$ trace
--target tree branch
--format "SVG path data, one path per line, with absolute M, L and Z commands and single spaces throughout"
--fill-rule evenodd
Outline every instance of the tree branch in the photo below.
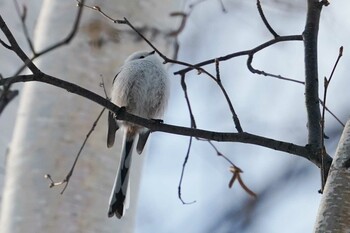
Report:
M 217 61 L 222 62 L 220 61 L 225 61 L 235 57 L 244 56 L 254 55 L 256 53 L 272 45 L 280 42 L 291 41 L 302 41 L 303 39 L 302 35 L 292 35 L 288 36 L 280 36 L 278 37 L 263 43 L 250 50 L 245 50 L 229 54 L 228 55 L 204 61 L 196 64 L 191 67 L 188 67 L 184 69 L 174 72 L 174 75 L 178 75 L 185 74 L 190 71 L 194 69 L 198 69 L 200 67 L 215 63 Z
M 307 112 L 308 138 L 308 144 L 315 149 L 321 149 L 321 140 L 323 136 L 321 133 L 321 118 L 319 102 L 318 73 L 317 46 L 317 42 L 319 26 L 319 21 L 322 7 L 322 3 L 318 1 L 312 0 L 308 0 L 308 6 L 306 23 L 304 32 L 303 32 L 305 63 L 305 100 Z
M 319 167 L 321 164 L 321 159 L 313 149 L 307 146 L 301 146 L 286 142 L 276 140 L 259 136 L 244 132 L 242 133 L 218 132 L 190 128 L 165 124 L 152 120 L 142 118 L 129 113 L 125 111 L 120 111 L 120 108 L 105 98 L 95 93 L 81 87 L 77 85 L 57 78 L 46 74 L 40 71 L 35 65 L 27 56 L 19 46 L 0 15 L 0 28 L 4 33 L 8 40 L 12 49 L 28 67 L 33 73 L 32 75 L 22 75 L 1 79 L 0 80 L 0 86 L 9 85 L 20 82 L 36 81 L 46 83 L 67 90 L 67 91 L 84 97 L 98 104 L 115 113 L 117 119 L 127 121 L 148 128 L 152 131 L 157 131 L 180 135 L 187 136 L 191 136 L 208 140 L 245 143 L 257 145 L 272 149 L 297 155 L 305 158 L 311 161 Z M 325 162 L 330 166 L 332 159 L 327 155 L 325 158 Z
M 77 12 L 73 26 L 71 30 L 65 38 L 64 38 L 60 41 L 55 43 L 39 52 L 35 51 L 34 47 L 31 46 L 32 42 L 26 32 L 26 36 L 27 40 L 33 52 L 33 56 L 29 59 L 32 61 L 45 54 L 62 46 L 70 43 L 70 42 L 75 36 L 78 30 L 78 26 L 79 26 L 83 8 L 79 8 Z M 26 67 L 26 63 L 16 72 L 15 76 L 16 75 L 20 74 Z M 24 27 L 24 31 L 27 31 L 25 23 L 22 18 L 22 26 Z M 85 0 L 81 0 L 81 3 L 84 4 Z
M 260 0 L 257 0 L 257 8 L 260 15 L 266 27 L 269 31 L 275 38 L 279 37 L 280 36 L 276 33 L 267 20 L 264 14 L 263 10 L 261 6 Z

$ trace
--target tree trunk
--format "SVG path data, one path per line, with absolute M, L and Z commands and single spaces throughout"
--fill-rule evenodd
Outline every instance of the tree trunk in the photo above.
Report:
M 131 174 L 131 197 L 130 208 L 121 220 L 107 218 L 108 202 L 119 160 L 121 135 L 116 146 L 109 150 L 106 146 L 106 114 L 101 119 L 85 147 L 66 191 L 60 195 L 63 186 L 48 188 L 48 182 L 44 178 L 44 174 L 49 173 L 56 182 L 63 179 L 69 170 L 82 143 L 96 118 L 101 110 L 100 106 L 62 90 L 39 83 L 26 83 L 22 92 L 15 130 L 6 166 L 5 182 L 0 223 L 0 233 L 33 232 L 132 232 L 135 224 L 137 192 L 144 155 L 134 156 Z M 131 53 L 138 50 L 152 50 L 126 25 L 115 25 L 97 12 L 85 8 L 78 34 L 71 44 L 54 51 L 42 58 L 36 63 L 40 69 L 47 73 L 80 85 L 104 96 L 104 91 L 99 85 L 103 76 L 108 94 L 113 79 L 124 59 Z M 173 7 L 180 4 L 175 0 L 162 1 L 96 1 L 96 5 L 113 17 L 120 19 L 126 17 L 138 27 L 144 27 L 146 36 L 162 51 L 169 55 L 173 47 L 172 41 L 165 34 L 177 25 L 169 16 L 169 12 L 177 10 Z M 61 39 L 69 32 L 77 10 L 75 1 L 44 1 L 35 34 L 35 44 L 38 51 Z
M 317 233 L 325 233 L 329 232 L 336 233 L 341 233 L 350 232 L 350 160 L 350 119 L 346 125 L 338 145 L 337 151 L 330 169 L 320 206 L 316 222 L 315 231 Z

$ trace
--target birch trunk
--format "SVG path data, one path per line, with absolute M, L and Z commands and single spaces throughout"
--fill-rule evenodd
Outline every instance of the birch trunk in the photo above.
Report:
M 122 220 L 107 217 L 109 195 L 112 188 L 119 159 L 121 136 L 119 136 L 119 143 L 110 150 L 106 149 L 106 115 L 101 119 L 83 151 L 65 194 L 60 195 L 61 187 L 49 188 L 43 174 L 50 173 L 56 181 L 63 179 L 69 170 L 80 147 L 94 121 L 101 110 L 100 106 L 62 90 L 41 83 L 26 83 L 22 92 L 15 130 L 6 166 L 5 183 L 2 204 L 0 224 L 0 233 L 33 232 L 133 232 L 137 206 L 137 193 L 144 156 L 134 156 L 131 178 L 131 205 Z M 125 25 L 115 25 L 99 14 L 85 8 L 79 32 L 71 44 L 59 49 L 40 59 L 36 63 L 42 71 L 77 84 L 103 95 L 104 91 L 99 85 L 103 76 L 108 93 L 113 78 L 125 58 L 133 51 L 151 49 L 142 41 Z M 150 39 L 152 35 L 154 45 L 169 55 L 173 47 L 172 41 L 164 35 L 177 25 L 169 16 L 169 12 L 177 10 L 174 6 L 180 4 L 176 0 L 158 1 L 114 1 L 95 1 L 95 4 L 108 12 L 112 16 L 119 19 L 126 17 L 133 23 L 140 27 L 160 29 L 157 34 L 145 33 Z M 38 51 L 57 41 L 69 32 L 77 10 L 75 1 L 44 0 L 35 35 L 35 44 Z
M 325 233 L 329 232 L 334 233 L 341 233 L 350 232 L 350 170 L 349 166 L 350 156 L 350 121 L 348 121 L 345 127 L 337 148 L 336 154 L 333 160 L 329 173 L 317 217 L 315 229 L 315 233 Z

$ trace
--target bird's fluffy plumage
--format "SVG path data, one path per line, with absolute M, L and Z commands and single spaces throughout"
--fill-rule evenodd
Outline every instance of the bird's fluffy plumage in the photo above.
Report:
M 111 94 L 111 101 L 120 107 L 125 107 L 126 111 L 138 116 L 149 119 L 158 119 L 163 115 L 167 102 L 169 94 L 169 81 L 164 66 L 154 52 L 136 52 L 128 57 L 113 81 L 113 86 Z M 124 131 L 123 145 L 120 163 L 110 199 L 108 215 L 110 218 L 114 215 L 121 219 L 125 211 L 125 202 L 129 178 L 129 170 L 131 163 L 133 143 L 136 136 L 139 135 L 139 140 L 137 146 L 137 151 L 140 155 L 142 151 L 150 133 L 148 130 L 128 122 L 116 120 L 113 113 L 109 113 L 108 120 L 107 146 L 110 147 L 114 144 L 115 133 L 120 126 Z

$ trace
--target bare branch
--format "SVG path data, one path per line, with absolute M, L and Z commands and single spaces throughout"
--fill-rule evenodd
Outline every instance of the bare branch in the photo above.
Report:
M 192 109 L 188 94 L 187 90 L 187 86 L 185 82 L 185 76 L 182 76 L 181 79 L 181 86 L 183 90 L 185 97 L 186 102 L 188 107 L 189 112 L 191 121 L 191 128 L 197 128 L 196 123 Z
M 185 202 L 182 197 L 181 189 L 182 187 L 182 183 L 186 166 L 186 165 L 188 161 L 189 156 L 191 148 L 192 142 L 193 137 L 190 137 L 189 142 L 188 149 L 183 163 L 181 173 L 179 182 L 178 187 L 178 196 L 182 204 L 192 204 L 196 202 L 195 200 L 190 202 Z
M 71 30 L 65 38 L 60 41 L 55 43 L 39 52 L 34 53 L 34 48 L 32 49 L 34 54 L 33 55 L 30 59 L 30 61 L 33 61 L 39 57 L 58 48 L 62 46 L 70 43 L 71 41 L 75 36 L 78 30 L 78 26 L 79 26 L 83 8 L 79 8 L 74 22 Z M 14 74 L 16 75 L 20 74 L 27 66 L 26 63 Z M 82 4 L 86 1 L 85 0 L 81 0 Z
M 243 181 L 242 176 L 241 178 L 241 173 L 243 173 L 243 170 L 236 166 L 229 158 L 219 151 L 215 145 L 209 140 L 208 141 L 208 142 L 216 152 L 217 156 L 219 156 L 223 158 L 229 163 L 231 164 L 230 169 L 230 171 L 233 175 L 228 184 L 229 188 L 232 188 L 234 182 L 237 180 L 242 188 L 250 195 L 255 198 L 256 198 L 256 194 L 247 187 Z
M 60 186 L 58 185 L 66 184 L 61 192 L 61 194 L 63 194 L 68 185 L 69 182 L 71 177 L 73 174 L 74 170 L 79 158 L 82 151 L 85 146 L 87 141 L 97 125 L 101 117 L 106 109 L 104 108 L 103 108 L 94 122 L 91 128 L 87 134 L 77 154 L 72 166 L 70 170 L 66 176 L 62 181 L 58 182 L 53 182 L 53 181 L 50 174 L 46 174 L 45 177 L 51 181 L 50 188 L 56 186 Z M 103 87 L 104 92 L 106 96 L 106 99 L 108 99 L 107 93 L 106 92 L 105 85 L 103 79 L 102 80 L 99 86 Z
M 303 31 L 305 62 L 305 99 L 307 114 L 308 136 L 308 144 L 316 149 L 321 150 L 321 139 L 324 135 L 321 135 L 321 117 L 319 103 L 319 96 L 318 79 L 317 40 L 318 36 L 319 22 L 322 5 L 320 2 L 313 0 L 308 0 L 308 6 L 306 23 L 304 33 Z
M 197 72 L 204 73 L 210 77 L 210 78 L 215 79 L 215 77 L 208 72 L 202 68 L 196 66 L 189 63 L 177 60 L 171 59 L 164 55 L 161 51 L 156 48 L 156 46 L 151 43 L 134 25 L 130 23 L 128 19 L 124 17 L 123 20 L 115 19 L 110 16 L 106 13 L 98 6 L 92 6 L 84 4 L 81 3 L 80 0 L 75 0 L 78 2 L 78 6 L 83 6 L 90 9 L 97 11 L 103 15 L 105 17 L 113 22 L 113 23 L 124 24 L 128 25 L 133 31 L 137 34 L 164 60 L 164 64 L 169 63 L 176 64 L 188 67 L 192 69 L 195 69 L 199 71 Z
M 321 140 L 322 146 L 322 151 L 321 158 L 322 156 L 321 163 L 321 190 L 320 192 L 322 193 L 326 182 L 327 176 L 327 171 L 325 165 L 324 160 L 326 153 L 324 141 L 325 121 L 326 101 L 328 88 L 331 81 L 334 73 L 339 61 L 343 54 L 343 47 L 342 45 L 339 49 L 339 53 L 337 58 L 330 75 L 329 79 L 328 80 L 325 76 L 324 81 L 324 87 L 323 104 L 321 120 L 321 132 L 322 142 Z
M 0 114 L 2 113 L 5 108 L 11 101 L 13 99 L 19 94 L 18 90 L 12 90 L 8 89 L 11 87 L 8 85 L 4 85 L 3 88 L 0 88 Z M 1 74 L 0 75 L 0 80 L 4 79 L 3 78 Z
M 232 113 L 235 126 L 238 132 L 243 132 L 243 131 L 236 113 L 234 109 L 231 101 L 227 93 L 220 80 L 219 81 L 211 74 L 202 68 L 193 66 L 193 65 L 188 63 L 172 59 L 171 59 L 166 56 L 161 52 L 134 26 L 125 18 L 123 19 L 125 20 L 117 20 L 111 17 L 101 10 L 101 8 L 97 6 L 94 6 L 82 5 L 90 9 L 95 10 L 99 12 L 104 16 L 110 20 L 115 23 L 121 24 L 125 24 L 127 25 L 133 30 L 160 56 L 164 61 L 164 63 L 169 63 L 181 65 L 193 68 L 198 70 L 199 73 L 203 73 L 207 75 L 218 84 L 222 92 L 223 93 L 228 104 L 231 112 Z M 181 85 L 185 85 L 184 81 L 186 76 L 182 75 L 181 74 Z M 194 118 L 192 113 L 191 118 L 191 125 L 194 121 Z M 187 96 L 186 100 L 189 107 L 189 100 Z M 187 94 L 185 91 L 185 96 L 186 98 Z
M 23 5 L 22 8 L 22 12 L 21 12 L 19 4 L 17 0 L 14 1 L 16 10 L 18 15 L 20 16 L 22 28 L 26 39 L 29 46 L 34 56 L 36 55 L 35 49 L 31 39 L 29 35 L 28 29 L 25 20 L 26 22 L 27 9 L 26 5 Z
M 4 42 L 4 41 L 0 39 L 0 44 L 3 46 L 7 49 L 12 50 L 12 47 Z
M 321 99 L 320 100 L 321 106 L 324 107 L 329 114 L 343 127 L 345 127 L 345 123 L 340 120 L 329 108 L 325 105 Z
M 229 54 L 221 57 L 215 58 L 208 60 L 195 64 L 190 67 L 174 72 L 175 76 L 176 75 L 184 74 L 194 69 L 197 69 L 203 66 L 210 65 L 208 64 L 213 64 L 217 61 L 226 61 L 235 57 L 244 56 L 254 55 L 256 53 L 270 46 L 280 42 L 291 41 L 302 41 L 303 39 L 302 35 L 291 35 L 289 36 L 281 36 L 268 41 L 261 44 L 252 49 L 248 50 L 245 50 Z
M 232 118 L 234 122 L 236 128 L 239 133 L 242 133 L 243 131 L 239 120 L 238 115 L 237 115 L 230 98 L 228 95 L 228 94 L 221 81 L 220 75 L 219 62 L 220 61 L 216 61 L 216 82 L 218 85 L 220 89 L 224 95 L 225 99 L 229 106 L 229 108 L 232 114 Z
M 28 29 L 25 22 L 27 13 L 27 8 L 24 4 L 21 12 L 21 10 L 17 0 L 15 0 L 15 6 L 18 14 L 21 20 L 22 27 L 25 35 L 25 37 L 33 54 L 33 55 L 30 59 L 26 56 L 27 55 L 23 56 L 24 53 L 18 50 L 18 46 L 19 47 L 2 18 L 0 15 L 0 19 L 1 29 L 3 31 L 9 41 L 11 45 L 6 44 L 5 42 L 0 39 L 0 43 L 6 48 L 10 50 L 17 51 L 21 52 L 21 56 L 17 55 L 21 58 L 24 63 L 17 71 L 14 76 L 18 75 L 27 67 L 35 69 L 32 62 L 37 58 L 51 51 L 60 47 L 65 44 L 68 44 L 75 35 L 77 31 L 80 20 L 82 9 L 79 9 L 75 20 L 73 28 L 66 38 L 61 41 L 54 44 L 46 49 L 45 49 L 38 53 L 35 50 L 32 42 L 29 35 Z M 18 94 L 17 90 L 11 91 L 11 84 L 9 84 L 4 87 L 5 91 L 0 95 L 1 101 L 0 114 L 11 100 Z M 15 47 L 11 44 L 14 43 Z
M 243 173 L 243 171 L 237 167 L 231 167 L 230 170 L 231 173 L 233 173 L 233 176 L 231 182 L 230 181 L 231 186 L 233 185 L 233 181 L 236 179 L 237 179 L 241 187 L 251 196 L 255 198 L 257 198 L 257 196 L 253 191 L 249 189 L 245 183 L 244 184 L 243 180 L 241 176 L 241 173 Z
M 248 59 L 247 60 L 247 66 L 250 72 L 260 75 L 267 76 L 283 80 L 297 83 L 302 84 L 303 84 L 304 86 L 305 82 L 289 78 L 281 76 L 282 75 L 277 75 L 265 72 L 265 71 L 258 70 L 253 67 L 252 65 L 253 55 L 249 55 Z
M 223 2 L 223 0 L 219 0 L 219 1 L 221 8 L 221 9 L 223 13 L 227 13 L 227 11 Z
M 262 19 L 266 27 L 275 38 L 279 37 L 279 36 L 270 25 L 265 16 L 261 6 L 260 0 L 257 0 L 257 8 Z
M 118 20 L 114 19 L 111 17 L 106 13 L 98 6 L 92 6 L 85 4 L 84 5 L 84 0 L 76 0 L 77 2 L 77 6 L 81 8 L 84 7 L 97 11 L 105 17 L 112 21 L 112 22 L 121 24 L 124 23 L 123 20 Z
M 22 75 L 1 80 L 0 81 L 0 85 L 4 85 L 6 83 L 11 83 L 35 81 L 43 82 L 58 87 L 65 89 L 69 92 L 82 96 L 102 106 L 115 113 L 119 113 L 116 119 L 126 121 L 148 128 L 154 132 L 156 131 L 186 136 L 192 136 L 194 137 L 217 141 L 227 141 L 245 143 L 257 145 L 276 150 L 285 152 L 303 157 L 309 160 L 319 167 L 321 163 L 321 159 L 315 154 L 315 151 L 307 146 L 301 146 L 290 143 L 267 138 L 244 132 L 242 133 L 218 132 L 190 128 L 160 123 L 156 121 L 142 118 L 126 112 L 127 111 L 119 111 L 120 107 L 115 105 L 106 99 L 90 91 L 79 86 L 43 73 L 36 75 Z M 330 166 L 332 159 L 328 155 L 326 163 Z
M 158 131 L 181 135 L 207 139 L 217 141 L 226 141 L 246 143 L 263 146 L 268 148 L 293 154 L 303 157 L 311 161 L 319 167 L 321 163 L 320 158 L 317 156 L 314 149 L 307 146 L 300 146 L 290 143 L 275 140 L 247 133 L 240 133 L 218 132 L 209 131 L 165 124 L 152 120 L 145 119 L 131 114 L 125 111 L 119 111 L 120 107 L 115 105 L 105 98 L 98 95 L 77 85 L 54 77 L 41 72 L 26 55 L 18 45 L 2 18 L 0 16 L 0 29 L 4 32 L 10 43 L 14 52 L 22 59 L 22 61 L 28 64 L 28 68 L 35 74 L 31 75 L 22 75 L 0 80 L 0 85 L 8 85 L 19 82 L 39 81 L 65 89 L 70 92 L 84 97 L 98 104 L 115 113 L 120 113 L 116 116 L 118 120 L 124 120 L 148 128 L 153 131 Z M 326 163 L 330 165 L 332 160 L 328 155 Z
M 77 154 L 72 166 L 70 170 L 66 176 L 65 179 L 59 182 L 53 182 L 53 181 L 50 174 L 46 174 L 45 177 L 46 178 L 50 180 L 51 182 L 49 187 L 59 186 L 60 185 L 65 184 L 64 188 L 62 189 L 61 194 L 63 194 L 67 187 L 69 183 L 70 179 L 73 174 L 74 170 L 79 158 L 82 151 L 85 146 L 85 145 L 91 134 L 94 130 L 96 126 L 102 115 L 106 109 L 104 107 L 99 114 L 97 118 L 94 122 L 91 128 L 87 134 Z
M 182 32 L 185 27 L 188 17 L 188 14 L 187 14 L 183 12 L 173 12 L 169 15 L 172 17 L 176 17 L 180 16 L 181 18 L 181 22 L 179 28 L 167 34 L 170 36 L 177 36 Z
M 23 51 L 20 47 L 15 39 L 9 29 L 5 23 L 3 19 L 0 14 L 0 28 L 3 32 L 7 38 L 10 44 L 10 47 L 24 63 L 33 73 L 40 73 L 40 71 L 33 63 Z

